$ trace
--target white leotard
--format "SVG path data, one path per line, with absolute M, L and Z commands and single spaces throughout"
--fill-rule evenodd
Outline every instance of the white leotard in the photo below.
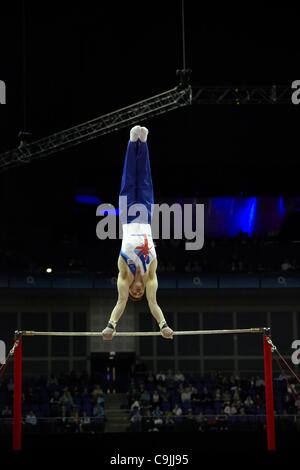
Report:
M 138 266 L 140 267 L 142 275 L 143 275 L 147 272 L 152 260 L 156 258 L 156 253 L 152 235 L 151 224 L 132 223 L 128 224 L 123 224 L 123 237 L 120 255 L 125 261 L 134 277 Z

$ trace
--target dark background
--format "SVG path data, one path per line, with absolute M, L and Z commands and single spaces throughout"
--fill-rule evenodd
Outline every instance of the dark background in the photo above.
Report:
M 137 2 L 86 2 L 79 4 L 68 2 L 51 2 L 13 1 L 1 6 L 1 47 L 0 78 L 7 84 L 7 104 L 0 107 L 1 151 L 18 146 L 18 131 L 31 131 L 33 140 L 67 128 L 172 88 L 178 83 L 176 70 L 183 67 L 182 48 L 181 0 L 145 3 Z M 215 106 L 195 104 L 143 122 L 150 130 L 149 141 L 156 198 L 160 200 L 182 196 L 245 195 L 298 195 L 298 123 L 300 107 L 291 105 Z M 74 201 L 76 193 L 95 194 L 104 202 L 117 203 L 125 147 L 129 132 L 128 128 L 35 162 L 0 174 L 0 195 L 2 242 L 27 236 L 34 240 L 47 234 L 55 240 L 63 231 L 90 224 L 86 230 L 95 236 L 95 206 L 81 208 Z M 185 1 L 186 66 L 192 69 L 192 85 L 252 86 L 290 85 L 298 76 L 300 54 L 298 18 L 295 8 L 265 7 L 263 3 L 258 7 L 210 9 Z
M 7 104 L 0 107 L 0 152 L 19 146 L 18 135 L 20 130 L 30 131 L 34 139 L 59 131 L 172 88 L 177 84 L 176 69 L 183 67 L 182 57 L 181 0 L 142 2 L 52 2 L 12 1 L 0 5 L 0 78 L 7 84 Z M 300 106 L 278 106 L 190 106 L 142 123 L 150 128 L 149 142 L 156 199 L 176 199 L 181 196 L 203 197 L 221 195 L 299 195 L 299 168 L 298 141 Z M 0 174 L 1 250 L 6 250 L 9 256 L 17 249 L 30 255 L 40 246 L 44 253 L 43 261 L 48 262 L 48 252 L 56 252 L 56 243 L 66 234 L 79 238 L 79 243 L 95 240 L 95 206 L 78 206 L 74 197 L 80 193 L 97 195 L 104 202 L 117 203 L 125 147 L 129 134 L 128 128 L 58 154 Z M 255 86 L 289 85 L 299 78 L 300 43 L 299 38 L 299 16 L 294 6 L 290 8 L 259 5 L 205 8 L 202 3 L 186 1 L 186 65 L 192 69 L 192 85 Z M 103 245 L 115 263 L 118 248 L 113 252 L 110 243 Z M 217 447 L 214 437 L 212 447 Z

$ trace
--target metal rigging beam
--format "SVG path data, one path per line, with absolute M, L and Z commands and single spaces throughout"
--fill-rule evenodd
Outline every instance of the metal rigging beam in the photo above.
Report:
M 0 155 L 0 171 L 28 163 L 39 158 L 45 157 L 63 150 L 112 132 L 135 123 L 167 112 L 192 103 L 192 90 L 190 85 L 184 86 L 178 86 L 165 92 L 110 113 L 71 128 L 51 135 L 28 144 L 23 145 L 18 148 L 5 152 Z
M 120 129 L 133 124 L 138 120 L 141 122 L 146 119 L 191 104 L 225 104 L 229 105 L 260 104 L 291 104 L 291 86 L 267 86 L 253 87 L 249 86 L 235 87 L 213 86 L 197 86 L 192 88 L 189 84 L 189 70 L 177 71 L 182 73 L 180 85 L 165 92 L 84 123 L 24 145 L 10 151 L 0 154 L 0 171 L 28 163 L 32 161 L 55 153 Z
M 278 86 L 274 85 L 272 86 L 265 86 L 253 87 L 249 86 L 235 87 L 213 86 L 197 86 L 193 87 L 193 104 L 224 104 L 228 105 L 261 104 L 291 104 L 291 86 Z

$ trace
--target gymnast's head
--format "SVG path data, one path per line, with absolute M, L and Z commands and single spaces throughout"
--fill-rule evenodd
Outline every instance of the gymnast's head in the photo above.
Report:
M 143 282 L 140 280 L 138 279 L 133 281 L 129 288 L 129 298 L 133 301 L 137 301 L 141 300 L 143 296 L 145 291 L 145 287 Z

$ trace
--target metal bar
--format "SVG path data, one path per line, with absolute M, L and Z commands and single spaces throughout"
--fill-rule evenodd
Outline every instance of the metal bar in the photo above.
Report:
M 173 336 L 193 335 L 204 335 L 227 334 L 242 334 L 246 333 L 251 334 L 260 334 L 265 333 L 269 328 L 261 328 L 237 329 L 210 330 L 179 331 L 174 331 Z M 70 332 L 36 331 L 27 330 L 23 331 L 17 331 L 16 333 L 23 336 L 102 336 L 102 332 Z M 117 337 L 140 336 L 161 336 L 161 332 L 117 332 L 113 335 Z

